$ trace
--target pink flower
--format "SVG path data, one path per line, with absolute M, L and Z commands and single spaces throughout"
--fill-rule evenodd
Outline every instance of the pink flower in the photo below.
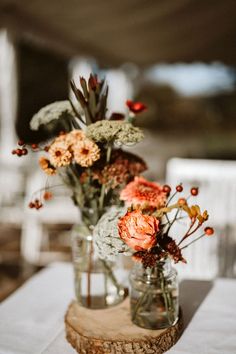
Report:
M 156 243 L 156 235 L 159 230 L 159 220 L 152 216 L 142 214 L 141 210 L 136 210 L 131 212 L 127 212 L 126 215 L 121 218 L 118 223 L 118 228 L 120 237 L 128 246 L 136 251 L 147 250 L 153 247 Z
M 124 201 L 129 205 L 133 204 L 134 205 L 141 205 L 148 204 L 148 206 L 156 208 L 162 207 L 166 204 L 167 194 L 163 190 L 162 186 L 156 183 L 147 181 L 144 177 L 135 177 L 134 181 L 130 182 L 121 192 L 120 199 Z

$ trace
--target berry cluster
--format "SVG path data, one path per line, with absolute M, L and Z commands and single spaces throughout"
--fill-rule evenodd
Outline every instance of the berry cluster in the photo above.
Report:
M 16 149 L 12 150 L 12 154 L 14 155 L 18 155 L 16 156 L 20 157 L 28 154 L 28 149 L 27 151 L 26 146 L 23 140 L 19 140 L 18 142 L 18 146 L 20 146 Z
M 198 195 L 199 191 L 198 187 L 192 187 L 190 191 L 190 192 L 192 196 L 196 196 Z M 164 185 L 163 187 L 163 191 L 168 195 L 170 195 L 171 189 L 172 188 L 168 185 Z M 176 186 L 176 192 L 181 193 L 183 191 L 183 187 L 182 184 L 180 184 Z
M 33 209 L 34 208 L 37 210 L 41 209 L 43 206 L 42 202 L 38 199 L 34 199 L 36 200 L 30 202 L 29 204 L 29 208 Z
M 17 155 L 19 157 L 24 156 L 28 154 L 28 148 L 27 150 L 26 145 L 24 141 L 23 140 L 19 140 L 18 143 L 18 148 L 17 148 L 13 150 L 12 149 L 12 154 L 15 155 Z M 33 143 L 33 144 L 30 145 L 30 146 L 33 151 L 38 150 L 38 144 Z

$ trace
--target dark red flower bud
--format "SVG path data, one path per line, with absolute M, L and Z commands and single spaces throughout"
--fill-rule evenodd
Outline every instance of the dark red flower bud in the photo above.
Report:
M 140 113 L 147 109 L 147 106 L 140 102 L 134 102 L 130 100 L 127 100 L 126 103 L 127 107 L 131 110 L 130 111 L 136 114 Z
M 182 192 L 183 190 L 183 188 L 181 184 L 176 186 L 176 191 L 178 192 Z
M 191 191 L 191 195 L 193 196 L 197 196 L 199 192 L 199 189 L 196 187 L 192 187 L 190 193 Z

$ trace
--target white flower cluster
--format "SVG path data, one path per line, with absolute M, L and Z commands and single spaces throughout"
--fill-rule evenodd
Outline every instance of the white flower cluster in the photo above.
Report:
M 120 217 L 126 213 L 126 208 L 122 207 L 116 207 L 114 206 L 107 211 L 101 218 L 95 227 L 93 233 L 95 247 L 95 251 L 101 259 L 109 260 L 110 261 L 114 261 L 117 255 L 121 253 L 125 255 L 131 255 L 129 247 L 121 240 L 119 236 L 117 224 Z
M 32 118 L 30 122 L 30 128 L 33 130 L 38 130 L 41 125 L 45 125 L 50 123 L 51 121 L 59 119 L 68 117 L 69 116 L 74 118 L 75 114 L 71 105 L 69 101 L 67 100 L 63 100 L 65 101 L 57 101 L 46 106 L 40 109 Z

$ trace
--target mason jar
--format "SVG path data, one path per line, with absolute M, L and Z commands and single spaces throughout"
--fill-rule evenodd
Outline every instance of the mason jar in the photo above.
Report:
M 130 274 L 130 296 L 131 318 L 133 323 L 140 327 L 148 329 L 160 329 L 167 328 L 177 323 L 179 311 L 179 290 L 177 276 L 177 272 L 171 265 L 170 259 L 169 258 L 157 262 L 155 266 L 151 268 L 146 268 L 139 262 L 135 262 L 134 266 Z

